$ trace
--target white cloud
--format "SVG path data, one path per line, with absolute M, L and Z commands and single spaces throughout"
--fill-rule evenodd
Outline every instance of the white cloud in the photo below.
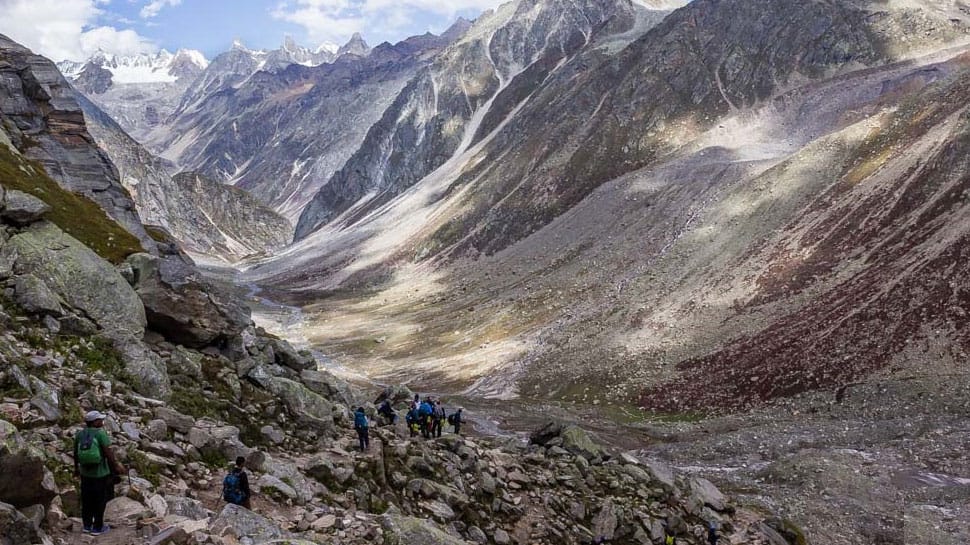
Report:
M 157 16 L 159 12 L 167 6 L 172 7 L 180 5 L 183 0 L 152 0 L 140 10 L 140 17 L 147 19 Z
M 271 11 L 272 17 L 304 27 L 311 40 L 345 41 L 352 33 L 364 30 L 391 33 L 408 27 L 414 22 L 417 12 L 445 17 L 456 17 L 458 13 L 467 10 L 482 10 L 495 7 L 501 0 L 287 0 L 281 2 Z
M 125 54 L 156 51 L 158 46 L 131 30 L 119 30 L 110 26 L 94 26 L 102 12 L 97 5 L 105 4 L 108 0 L 0 0 L 0 32 L 40 54 L 57 61 L 68 59 L 73 60 L 84 60 L 99 48 L 111 53 Z

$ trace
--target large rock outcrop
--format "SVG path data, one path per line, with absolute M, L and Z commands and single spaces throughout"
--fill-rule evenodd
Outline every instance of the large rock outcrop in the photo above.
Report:
M 204 279 L 198 271 L 183 257 L 176 255 L 158 257 L 147 254 L 135 254 L 126 261 L 133 271 L 133 285 L 144 306 L 150 328 L 160 333 L 173 342 L 190 347 L 201 348 L 215 344 L 226 345 L 251 324 L 250 311 L 240 300 L 222 291 Z
M 39 280 L 65 304 L 96 324 L 104 334 L 115 339 L 124 338 L 141 339 L 146 325 L 145 309 L 139 297 L 114 267 L 91 250 L 49 222 L 40 222 L 29 226 L 16 233 L 1 246 L 0 255 L 11 262 L 15 275 L 28 275 Z
M 0 34 L 0 119 L 13 145 L 27 157 L 40 163 L 51 177 L 64 188 L 84 196 L 95 202 L 113 219 L 138 238 L 146 249 L 152 249 L 154 245 L 144 228 L 129 194 L 120 183 L 117 171 L 107 156 L 96 144 L 86 128 L 82 111 L 73 89 L 50 60 L 35 54 Z
M 38 504 L 49 505 L 58 492 L 53 476 L 45 464 L 45 455 L 43 451 L 31 445 L 19 434 L 14 426 L 6 421 L 0 420 L 0 474 L 7 476 L 0 480 L 0 503 L 6 503 L 18 508 L 23 508 Z

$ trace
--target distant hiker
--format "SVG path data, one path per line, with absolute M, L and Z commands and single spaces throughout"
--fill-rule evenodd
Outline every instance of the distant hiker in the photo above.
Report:
M 715 522 L 709 522 L 708 535 L 708 543 L 711 545 L 717 545 L 719 539 Z
M 459 407 L 456 412 L 451 414 L 447 418 L 448 423 L 454 427 L 454 433 L 459 435 L 463 416 L 462 417 L 463 407 Z
M 430 397 L 426 397 L 424 401 L 419 405 L 418 414 L 422 436 L 426 439 L 430 437 L 433 408 Z
M 420 399 L 419 394 L 415 394 L 413 399 L 410 405 L 410 409 L 416 410 L 419 408 L 420 404 Z
M 441 437 L 443 428 L 446 420 L 446 412 L 439 399 L 434 402 L 432 426 L 432 431 L 431 433 L 432 437 Z
M 230 471 L 224 478 L 223 483 L 223 498 L 226 502 L 244 507 L 251 510 L 251 491 L 249 485 L 248 476 L 244 469 L 245 461 L 244 457 L 240 456 L 236 458 L 234 467 Z
M 406 414 L 406 421 L 411 437 L 413 437 L 417 435 L 419 427 L 419 421 L 418 412 L 416 408 L 411 408 Z
M 93 409 L 84 416 L 86 426 L 74 436 L 73 453 L 75 465 L 75 474 L 79 476 L 81 481 L 81 503 L 83 532 L 94 535 L 101 535 L 111 528 L 104 524 L 104 513 L 109 497 L 113 496 L 112 470 L 117 474 L 125 473 L 125 469 L 116 459 L 110 446 L 111 440 L 103 428 L 106 415 Z
M 390 425 L 394 425 L 396 422 L 396 417 L 397 415 L 388 399 L 385 399 L 378 408 L 377 412 L 385 418 Z
M 369 447 L 369 427 L 368 420 L 363 407 L 358 407 L 354 415 L 354 427 L 357 432 L 361 451 L 366 451 Z

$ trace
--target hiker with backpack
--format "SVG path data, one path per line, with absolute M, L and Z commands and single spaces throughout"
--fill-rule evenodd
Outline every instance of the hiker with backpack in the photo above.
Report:
M 240 456 L 236 458 L 235 465 L 225 477 L 223 481 L 223 498 L 226 502 L 244 507 L 251 510 L 251 492 L 249 484 L 248 476 L 244 469 L 245 461 L 244 457 Z
M 462 417 L 463 407 L 459 407 L 456 412 L 451 414 L 447 418 L 448 423 L 454 427 L 454 433 L 459 435 L 462 421 Z
M 418 412 L 421 434 L 426 439 L 430 438 L 432 417 L 433 413 L 433 408 L 430 397 L 426 397 L 419 407 Z
M 361 451 L 363 452 L 369 448 L 369 423 L 363 407 L 357 407 L 357 408 L 354 414 L 354 427 L 357 432 Z
M 101 535 L 111 528 L 104 523 L 104 512 L 108 501 L 113 495 L 113 470 L 115 475 L 124 473 L 125 469 L 116 459 L 110 446 L 111 442 L 109 436 L 103 428 L 106 415 L 93 409 L 84 416 L 86 427 L 75 434 L 73 446 L 73 454 L 75 465 L 75 474 L 80 477 L 81 485 L 80 490 L 83 532 L 92 535 Z
M 708 533 L 708 541 L 709 545 L 718 545 L 719 536 L 718 536 L 716 523 L 712 520 L 709 524 Z
M 392 406 L 389 399 L 385 399 L 378 408 L 377 413 L 384 417 L 387 422 L 391 425 L 395 425 L 397 415 Z
M 435 400 L 434 404 L 432 420 L 432 429 L 431 433 L 432 437 L 441 437 L 442 433 L 442 429 L 446 420 L 446 413 L 444 408 L 440 401 L 441 400 Z

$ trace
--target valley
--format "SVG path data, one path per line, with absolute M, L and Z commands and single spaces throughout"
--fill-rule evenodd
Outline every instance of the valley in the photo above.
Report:
M 0 343 L 4 419 L 33 444 L 57 442 L 65 402 L 43 398 L 50 386 L 108 406 L 137 431 L 123 441 L 135 461 L 150 451 L 158 488 L 197 496 L 213 514 L 181 524 L 202 543 L 237 545 L 218 524 L 264 528 L 259 540 L 347 538 L 351 543 L 433 536 L 437 543 L 592 543 L 660 543 L 672 527 L 683 544 L 699 545 L 712 521 L 732 545 L 970 543 L 970 365 L 970 260 L 970 6 L 954 0 L 853 0 L 792 3 L 784 0 L 514 0 L 447 29 L 370 47 L 359 33 L 343 46 L 302 47 L 289 37 L 278 50 L 252 50 L 238 42 L 211 60 L 190 49 L 124 58 L 100 52 L 84 63 L 53 63 L 0 36 L 0 213 L 0 322 L 11 331 Z M 442 397 L 449 408 L 465 407 L 467 436 L 420 443 L 401 424 L 373 430 L 379 454 L 355 453 L 348 410 L 387 395 L 402 409 L 413 392 Z M 252 466 L 276 491 L 259 500 L 271 522 L 241 522 L 218 504 L 212 472 L 242 451 L 263 461 Z M 85 285 L 110 277 L 93 297 L 79 295 L 55 262 L 65 248 Z M 85 344 L 108 343 L 121 359 L 94 379 Z M 129 490 L 127 496 L 163 519 L 172 512 Z M 101 208 L 81 225 L 69 211 Z M 145 427 L 159 419 L 176 431 L 157 434 Z M 57 363 L 27 366 L 49 349 Z M 68 523 L 47 528 L 66 540 Z M 61 328 L 80 340 L 61 343 Z

